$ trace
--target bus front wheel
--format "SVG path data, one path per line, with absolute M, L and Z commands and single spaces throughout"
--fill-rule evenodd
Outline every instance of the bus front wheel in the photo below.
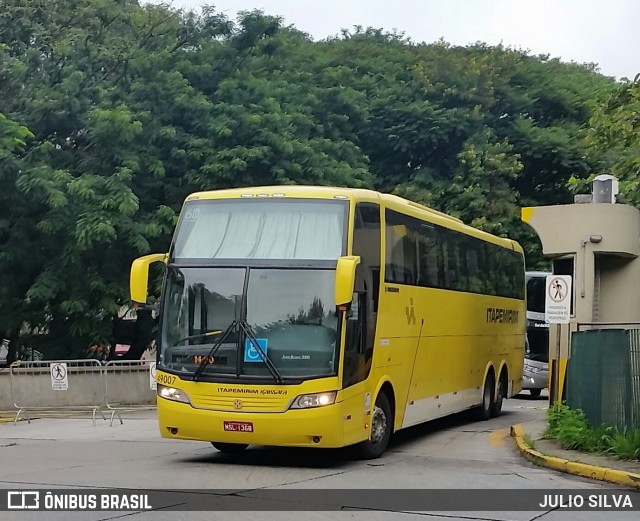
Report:
M 393 421 L 390 404 L 388 398 L 383 391 L 378 396 L 376 400 L 371 420 L 369 439 L 357 445 L 357 452 L 361 459 L 374 459 L 378 458 L 383 454 L 387 447 L 391 436 Z
M 248 446 L 247 444 L 224 443 L 220 442 L 211 442 L 214 448 L 222 453 L 227 454 L 238 454 L 244 451 Z

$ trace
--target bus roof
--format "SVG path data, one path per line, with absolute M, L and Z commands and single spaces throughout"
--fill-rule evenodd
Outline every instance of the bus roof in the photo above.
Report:
M 188 196 L 185 201 L 263 197 L 289 197 L 323 199 L 342 199 L 376 201 L 389 208 L 419 218 L 423 218 L 438 224 L 504 247 L 523 253 L 521 246 L 516 241 L 499 237 L 464 224 L 460 219 L 417 203 L 392 194 L 385 194 L 375 191 L 366 189 L 326 186 L 286 185 L 249 187 L 197 192 Z
M 285 197 L 290 196 L 302 198 L 319 198 L 323 199 L 330 198 L 379 198 L 379 193 L 371 190 L 352 188 L 325 186 L 285 185 L 277 186 L 248 187 L 199 192 L 189 195 L 186 200 L 201 199 L 221 199 L 247 197 L 270 196 L 276 196 Z

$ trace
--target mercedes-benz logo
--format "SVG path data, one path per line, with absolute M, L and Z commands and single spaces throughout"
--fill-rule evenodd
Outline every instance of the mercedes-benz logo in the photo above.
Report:
M 237 409 L 241 409 L 242 407 L 242 401 L 240 400 L 235 400 L 234 403 L 234 408 Z

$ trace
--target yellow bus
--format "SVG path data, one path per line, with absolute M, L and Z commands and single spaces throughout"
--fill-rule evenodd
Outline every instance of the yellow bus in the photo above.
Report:
M 525 342 L 525 272 L 522 248 L 516 242 L 479 231 L 452 217 L 398 197 L 366 190 L 328 187 L 278 186 L 204 192 L 192 194 L 185 200 L 169 253 L 143 256 L 132 263 L 131 296 L 133 303 L 145 304 L 150 263 L 162 262 L 166 264 L 160 309 L 157 369 L 159 431 L 164 438 L 207 441 L 222 452 L 240 452 L 250 445 L 334 448 L 355 445 L 364 459 L 380 457 L 394 431 L 473 407 L 483 421 L 500 413 L 503 399 L 520 392 Z

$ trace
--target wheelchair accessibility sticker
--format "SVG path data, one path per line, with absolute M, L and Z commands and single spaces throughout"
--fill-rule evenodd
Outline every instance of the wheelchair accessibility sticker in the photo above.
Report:
M 264 361 L 263 357 L 252 341 L 249 339 L 245 339 L 244 358 L 244 362 L 262 362 Z M 266 355 L 268 346 L 268 338 L 257 338 L 258 344 L 263 353 Z

